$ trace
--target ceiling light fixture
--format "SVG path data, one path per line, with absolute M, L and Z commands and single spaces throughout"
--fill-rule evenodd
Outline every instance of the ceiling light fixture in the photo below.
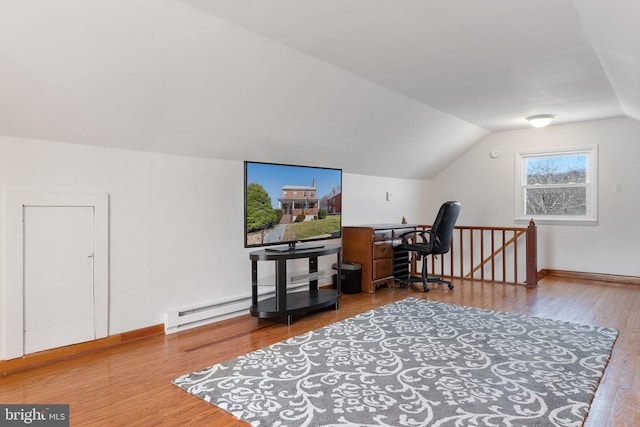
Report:
M 550 124 L 551 122 L 555 117 L 555 115 L 549 114 L 543 114 L 539 115 L 536 115 L 527 117 L 526 119 L 530 124 L 532 126 L 537 128 L 541 128 L 546 126 Z

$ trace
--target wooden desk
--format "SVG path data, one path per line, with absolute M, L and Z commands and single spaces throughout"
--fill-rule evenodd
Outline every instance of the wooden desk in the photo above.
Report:
M 351 263 L 357 263 L 362 265 L 362 292 L 374 293 L 377 287 L 394 285 L 394 272 L 401 268 L 408 272 L 408 259 L 400 260 L 396 259 L 401 265 L 394 267 L 394 246 L 401 242 L 396 238 L 400 234 L 415 229 L 415 225 L 409 224 L 371 224 L 373 225 L 347 226 L 343 227 L 342 231 L 343 261 Z

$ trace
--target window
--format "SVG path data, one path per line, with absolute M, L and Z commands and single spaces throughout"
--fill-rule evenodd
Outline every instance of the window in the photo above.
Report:
M 521 153 L 516 153 L 516 204 L 516 219 L 523 220 L 533 219 L 540 223 L 595 223 L 597 219 L 597 147 L 589 147 L 554 151 Z

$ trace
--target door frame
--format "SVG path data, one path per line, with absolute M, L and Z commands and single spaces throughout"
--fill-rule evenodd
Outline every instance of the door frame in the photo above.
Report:
M 94 240 L 95 244 L 94 263 L 94 285 L 95 329 L 96 339 L 108 337 L 109 267 L 109 194 L 29 192 L 6 191 L 4 195 L 4 240 L 5 245 L 4 258 L 5 273 L 2 303 L 0 305 L 0 317 L 3 321 L 0 330 L 0 359 L 7 360 L 24 356 L 24 208 L 41 206 L 56 207 L 94 207 Z

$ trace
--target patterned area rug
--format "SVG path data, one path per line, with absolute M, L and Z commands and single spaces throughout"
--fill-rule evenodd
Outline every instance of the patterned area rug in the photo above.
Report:
M 205 369 L 175 378 L 174 384 L 256 426 L 538 426 L 581 426 L 608 361 L 618 333 L 615 329 L 589 326 L 416 299 L 407 298 Z

